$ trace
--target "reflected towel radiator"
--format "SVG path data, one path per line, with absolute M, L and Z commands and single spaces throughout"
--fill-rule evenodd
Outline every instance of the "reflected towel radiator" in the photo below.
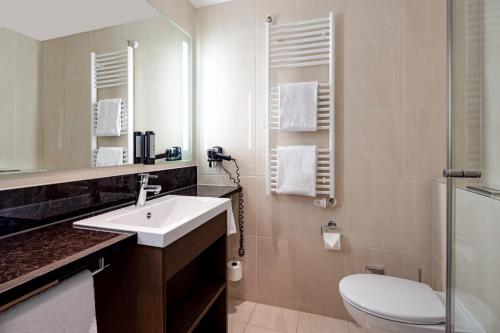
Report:
M 330 12 L 328 17 L 317 19 L 277 25 L 269 15 L 266 21 L 266 70 L 267 74 L 266 91 L 267 113 L 267 169 L 267 193 L 275 193 L 277 184 L 277 151 L 273 136 L 279 134 L 280 106 L 279 85 L 274 80 L 279 81 L 274 76 L 286 71 L 288 75 L 301 74 L 304 68 L 322 66 L 328 71 L 327 82 L 319 80 L 318 97 L 318 131 L 328 135 L 328 147 L 320 147 L 318 153 L 317 176 L 317 195 L 326 195 L 334 205 L 335 201 L 335 72 L 335 30 L 334 13 Z M 306 132 L 300 133 L 307 136 Z M 312 81 L 309 76 L 308 81 Z
M 124 151 L 129 152 L 124 155 L 124 164 L 134 164 L 134 157 L 132 153 L 134 145 L 134 137 L 133 133 L 134 123 L 134 74 L 133 70 L 134 66 L 134 49 L 138 47 L 138 43 L 134 41 L 128 41 L 127 49 L 113 52 L 97 54 L 94 52 L 91 53 L 91 154 L 90 158 L 91 162 L 91 166 L 95 166 L 95 153 L 98 148 L 98 138 L 95 131 L 97 124 L 97 107 L 99 98 L 109 98 L 122 97 L 121 115 L 122 127 L 120 139 L 117 139 L 117 146 L 124 146 Z M 121 140 L 121 136 L 127 137 Z

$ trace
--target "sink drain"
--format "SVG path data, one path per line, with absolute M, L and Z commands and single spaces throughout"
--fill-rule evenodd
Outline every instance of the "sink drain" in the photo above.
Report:
M 146 216 L 148 220 L 151 219 L 152 215 L 151 212 L 148 212 L 146 215 Z

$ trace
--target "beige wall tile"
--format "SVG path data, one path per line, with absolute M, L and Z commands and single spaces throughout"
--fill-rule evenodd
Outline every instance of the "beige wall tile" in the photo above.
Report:
M 17 168 L 24 170 L 35 170 L 41 166 L 41 141 L 42 133 L 40 125 L 29 123 L 25 123 L 16 125 L 15 132 L 15 161 L 13 165 Z
M 344 268 L 346 275 L 362 273 L 365 273 L 365 269 L 366 265 L 384 268 L 386 275 L 401 277 L 403 272 L 404 258 L 403 253 L 395 251 L 369 248 L 362 248 L 353 247 L 346 249 L 345 254 Z
M 397 0 L 351 0 L 349 11 L 349 29 L 348 36 L 355 41 L 366 41 L 390 39 L 396 39 L 401 38 L 404 16 L 404 2 Z
M 42 141 L 43 149 L 42 147 L 43 165 L 45 169 L 66 169 L 69 167 L 68 152 L 68 145 L 67 128 L 60 126 L 42 126 Z
M 39 110 L 40 99 L 39 86 L 41 46 L 38 41 L 4 28 L 0 28 L 0 45 L 2 49 L 2 55 L 0 55 L 0 126 L 4 132 L 1 139 L 0 148 L 2 152 L 0 159 L 0 168 L 7 168 L 29 170 L 33 170 L 39 167 L 41 133 L 40 126 L 41 122 Z
M 15 74 L 16 68 L 16 56 L 15 52 L 8 52 L 8 50 L 16 50 L 16 33 L 6 28 L 1 27 L 0 30 L 0 46 L 3 51 L 0 55 L 0 68 L 2 68 L 2 75 L 11 77 Z
M 301 227 L 300 210 L 301 197 L 296 196 L 274 195 L 266 194 L 266 181 L 265 177 L 257 177 L 257 212 L 256 216 L 257 222 L 257 236 L 295 238 L 300 234 Z
M 446 0 L 405 0 L 405 30 L 406 34 L 419 34 L 433 32 L 439 32 L 444 34 L 446 30 L 446 23 L 443 19 L 446 15 Z
M 347 144 L 348 150 L 347 155 L 347 159 L 344 163 L 346 171 L 346 177 L 361 179 L 399 179 L 402 175 L 402 164 L 403 160 L 402 147 L 402 142 L 403 134 L 400 128 L 400 123 L 401 111 L 371 111 L 369 112 L 350 112 L 348 115 Z
M 433 287 L 432 266 L 432 255 L 427 254 L 404 253 L 403 273 L 402 276 L 404 278 L 415 281 L 419 281 L 419 268 L 421 271 L 421 282 Z
M 85 78 L 77 79 L 68 81 L 67 84 L 68 95 L 67 99 L 69 116 L 69 123 L 72 125 L 90 125 L 91 118 L 89 113 L 91 108 L 90 85 L 90 76 Z
M 402 133 L 405 133 L 403 141 L 403 153 L 404 157 L 403 164 L 403 174 L 406 179 L 419 179 L 421 180 L 442 178 L 442 171 L 446 165 L 446 132 L 442 129 L 446 128 L 446 112 L 444 108 L 436 109 L 409 110 L 403 113 L 401 118 L 402 124 Z
M 0 73 L 0 99 L 3 103 L 0 103 L 0 122 L 7 122 L 11 121 L 13 116 L 16 104 L 16 80 L 12 77 Z
M 45 86 L 48 82 L 64 80 L 66 77 L 66 54 L 67 44 L 65 38 L 59 38 L 55 39 L 49 40 L 42 43 L 42 73 L 43 77 L 42 81 Z
M 301 303 L 301 292 L 299 288 L 302 282 L 302 273 L 297 265 L 302 265 L 296 260 L 299 255 L 297 247 L 293 247 L 292 240 L 279 238 L 261 237 L 257 237 L 257 288 L 259 296 L 289 301 L 297 303 Z
M 343 315 L 343 308 L 337 288 L 331 288 L 332 285 L 336 285 L 344 275 L 344 257 L 342 252 L 324 251 L 322 241 L 311 242 L 263 237 L 258 237 L 257 244 L 258 248 L 257 267 L 257 283 L 259 297 L 272 298 L 303 304 L 313 304 L 318 307 L 333 309 L 339 316 Z
M 148 0 L 148 2 L 154 6 L 179 26 L 193 36 L 194 30 L 194 7 L 188 1 L 184 0 Z
M 30 80 L 33 82 L 38 82 L 40 72 L 41 50 L 41 46 L 40 42 L 36 40 L 21 34 L 16 34 L 16 45 L 15 49 L 11 49 L 11 51 L 15 50 L 16 58 L 16 69 L 17 77 Z M 2 69 L 2 73 L 3 71 L 6 69 Z
M 345 88 L 346 108 L 352 110 L 369 110 L 392 109 L 400 109 L 402 105 L 403 95 L 403 70 L 402 66 L 403 62 L 403 44 L 401 39 L 392 39 L 390 40 L 379 40 L 367 42 L 350 43 L 347 50 L 345 74 Z
M 118 28 L 116 26 L 97 30 L 90 32 L 90 45 L 93 52 L 99 53 L 103 53 L 112 52 L 116 50 L 121 46 L 118 40 Z
M 10 123 L 0 123 L 0 156 L 3 156 L 0 160 L 0 169 L 8 169 L 15 168 L 15 144 L 14 146 L 15 131 L 13 127 Z
M 247 0 L 196 9 L 197 47 L 197 109 L 198 159 L 205 160 L 205 149 L 212 145 L 222 145 L 227 153 L 237 157 L 244 167 L 243 178 L 255 177 L 255 204 L 248 209 L 255 209 L 256 231 L 256 278 L 257 300 L 267 304 L 343 318 L 348 318 L 335 284 L 346 274 L 362 272 L 367 264 L 384 266 L 389 274 L 414 278 L 414 270 L 423 267 L 426 282 L 432 279 L 433 182 L 442 170 L 441 149 L 444 145 L 444 120 L 437 113 L 445 107 L 430 100 L 423 100 L 424 93 L 409 94 L 427 79 L 437 80 L 432 89 L 445 84 L 446 78 L 434 74 L 442 65 L 437 61 L 426 68 L 422 61 L 417 73 L 408 63 L 421 60 L 407 54 L 418 38 L 429 39 L 421 52 L 427 56 L 445 52 L 445 43 L 437 42 L 444 34 L 438 24 L 446 20 L 441 7 L 431 1 L 367 0 L 316 0 L 313 6 L 309 0 Z M 286 23 L 324 16 L 329 10 L 336 13 L 336 143 L 336 187 L 339 201 L 337 207 L 323 210 L 313 207 L 311 198 L 266 194 L 266 172 L 265 47 L 265 16 L 272 15 L 275 23 Z M 337 253 L 323 250 L 319 228 L 334 216 L 338 220 L 339 230 L 345 234 L 343 251 Z M 273 84 L 310 80 L 327 80 L 326 72 L 318 67 L 302 71 L 287 71 L 273 77 Z M 302 144 L 327 145 L 320 133 L 303 135 L 272 135 L 279 145 Z M 200 181 L 218 184 L 228 183 L 219 169 L 209 169 L 204 161 L 198 168 Z M 415 38 L 409 46 L 406 42 L 407 35 Z M 423 158 L 433 160 L 428 164 L 422 165 Z M 414 23 L 422 18 L 426 20 L 419 26 Z M 425 139 L 419 138 L 420 130 L 425 132 Z M 430 98 L 438 100 L 439 91 Z M 241 124 L 248 120 L 251 126 Z
M 45 76 L 42 90 L 42 124 L 48 126 L 61 126 L 69 122 L 69 114 L 66 113 L 68 95 L 66 82 L 62 81 L 45 81 Z
M 237 260 L 241 260 L 243 265 L 243 276 L 242 280 L 235 282 L 229 281 L 229 296 L 236 299 L 256 300 L 257 296 L 257 237 L 252 235 L 246 235 L 244 243 L 246 254 L 243 258 L 238 257 L 239 241 L 239 234 L 228 237 L 228 251 L 227 256 L 228 261 L 234 258 Z
M 444 47 L 446 40 L 445 35 L 441 33 L 431 33 L 433 34 L 415 35 L 416 36 L 408 35 L 405 40 L 405 78 L 404 85 L 405 89 L 404 94 L 405 106 L 409 108 L 437 108 L 446 106 L 446 50 Z
M 71 79 L 80 78 L 89 76 L 90 61 L 91 43 L 90 33 L 81 33 L 79 34 L 73 35 L 66 37 L 66 71 L 65 69 L 66 78 Z

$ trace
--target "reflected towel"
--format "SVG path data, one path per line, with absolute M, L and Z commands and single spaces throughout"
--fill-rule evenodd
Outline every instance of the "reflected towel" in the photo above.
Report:
M 317 157 L 317 146 L 286 146 L 277 148 L 277 162 L 278 166 L 277 181 L 277 187 L 276 192 L 282 194 L 292 194 L 316 197 L 316 179 Z
M 115 166 L 119 165 L 123 165 L 123 157 L 124 151 L 123 147 L 100 147 L 97 152 L 96 167 Z
M 97 119 L 96 136 L 120 136 L 121 134 L 122 121 L 121 120 L 121 104 L 122 100 L 120 98 L 116 99 L 107 99 L 98 101 Z
M 303 83 L 284 84 L 279 86 L 280 115 L 280 131 L 317 131 L 317 111 L 318 89 L 318 82 L 301 82 Z
M 96 332 L 95 315 L 94 287 L 92 274 L 88 271 L 84 271 L 76 275 L 43 292 L 28 299 L 0 313 L 0 332 L 11 333 L 83 333 Z

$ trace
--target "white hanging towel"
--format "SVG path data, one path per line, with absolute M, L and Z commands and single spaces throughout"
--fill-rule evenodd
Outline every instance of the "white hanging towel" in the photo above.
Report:
M 236 233 L 237 232 L 236 227 L 236 225 L 233 211 L 232 206 L 232 202 L 229 198 L 228 200 L 227 207 L 227 234 L 228 236 Z
M 96 167 L 115 166 L 119 165 L 123 165 L 123 159 L 124 151 L 123 147 L 99 147 L 98 149 L 96 161 Z
M 318 82 L 300 82 L 302 83 L 283 84 L 279 86 L 280 116 L 280 131 L 317 131 L 317 118 L 318 96 Z
M 276 192 L 282 194 L 292 194 L 316 197 L 316 179 L 317 157 L 317 146 L 279 146 L 277 149 L 277 163 L 278 167 L 277 180 L 277 187 Z
M 121 120 L 121 108 L 122 100 L 119 98 L 115 99 L 107 99 L 98 101 L 97 119 L 96 136 L 120 136 L 121 134 L 122 121 Z
M 0 313 L 0 332 L 25 333 L 83 333 L 96 332 L 96 322 L 94 292 L 93 275 L 88 271 L 84 271 L 74 276 L 61 282 L 57 285 L 14 306 Z

